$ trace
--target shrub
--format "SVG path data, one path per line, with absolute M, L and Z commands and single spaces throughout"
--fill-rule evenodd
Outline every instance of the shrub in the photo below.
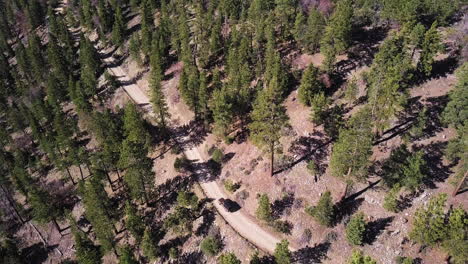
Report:
M 178 258 L 179 254 L 179 252 L 178 248 L 174 247 L 173 247 L 169 249 L 169 258 L 174 259 Z
M 274 253 L 274 258 L 276 263 L 279 264 L 290 264 L 291 262 L 291 253 L 289 249 L 289 242 L 286 240 L 282 240 L 281 242 L 277 244 Z
M 384 199 L 383 207 L 387 210 L 391 212 L 397 213 L 399 210 L 399 194 L 401 187 L 402 186 L 398 183 L 396 184 L 395 184 L 387 194 Z
M 201 250 L 205 255 L 210 256 L 214 256 L 218 254 L 220 252 L 221 248 L 221 242 L 218 238 L 211 236 L 209 236 L 202 240 L 202 241 L 200 245 Z
M 177 201 L 180 206 L 187 207 L 195 208 L 198 204 L 198 197 L 193 193 L 188 192 L 184 191 L 179 191 L 177 197 Z
M 317 166 L 315 162 L 316 161 L 310 160 L 307 164 L 307 168 L 309 172 L 312 176 L 315 176 L 317 172 Z
M 172 153 L 170 154 L 174 154 L 177 155 L 183 152 L 181 151 L 183 150 L 181 146 L 177 144 L 172 147 L 170 152 Z
M 376 264 L 378 263 L 369 256 L 366 256 L 362 254 L 362 252 L 358 250 L 354 250 L 348 262 L 350 264 Z
M 224 186 L 227 191 L 231 193 L 233 193 L 240 188 L 240 184 L 236 182 L 234 182 L 229 179 L 228 179 L 224 181 Z
M 217 148 L 216 147 L 213 151 L 212 158 L 214 161 L 220 164 L 222 163 L 224 155 L 222 151 L 223 150 L 221 150 Z
M 362 245 L 365 231 L 366 227 L 366 224 L 364 220 L 364 215 L 362 212 L 355 214 L 350 220 L 347 226 L 346 227 L 346 237 L 349 243 L 353 245 Z
M 267 221 L 268 222 L 272 220 L 272 210 L 268 195 L 266 194 L 262 194 L 259 198 L 259 203 L 258 207 L 256 211 L 256 216 L 261 220 Z
M 325 226 L 329 226 L 332 224 L 334 215 L 334 206 L 332 200 L 331 193 L 327 190 L 321 197 L 317 205 L 318 206 L 306 208 L 306 213 L 307 213 L 315 218 L 320 224 Z
M 174 163 L 174 167 L 177 172 L 181 172 L 183 170 L 187 169 L 190 164 L 190 162 L 185 155 L 181 157 L 177 157 Z
M 241 261 L 237 258 L 235 254 L 230 252 L 231 253 L 226 253 L 221 255 L 219 258 L 218 263 L 221 264 L 241 264 Z
M 413 261 L 415 260 L 409 257 L 407 257 L 397 256 L 395 260 L 397 264 L 411 264 L 416 263 Z
M 286 234 L 291 234 L 292 225 L 291 223 L 287 221 L 278 220 L 273 223 L 273 225 L 274 229 L 278 232 L 280 232 Z

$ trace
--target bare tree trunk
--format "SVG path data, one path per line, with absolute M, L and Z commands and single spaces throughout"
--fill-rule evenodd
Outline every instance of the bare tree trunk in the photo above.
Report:
M 56 219 L 54 217 L 52 221 L 55 226 L 61 237 L 63 236 L 61 232 L 62 231 Z
M 468 170 L 467 173 L 466 171 L 463 177 L 460 181 L 457 186 L 454 190 L 452 194 L 452 197 L 455 197 L 457 194 L 459 190 L 465 181 L 468 174 Z
M 73 185 L 76 185 L 76 183 L 73 178 L 68 167 L 66 167 L 66 170 L 69 177 Z
M 271 149 L 271 161 L 270 176 L 273 177 L 274 173 L 274 144 L 272 144 Z
M 346 197 L 347 192 L 349 187 L 349 184 L 347 180 L 344 190 L 343 191 L 343 192 L 340 197 L 339 201 L 343 201 Z M 348 170 L 348 172 L 346 176 L 347 179 L 350 174 L 352 170 L 351 166 Z
M 80 173 L 81 178 L 84 182 L 84 177 L 82 169 L 80 165 L 78 165 L 78 166 Z

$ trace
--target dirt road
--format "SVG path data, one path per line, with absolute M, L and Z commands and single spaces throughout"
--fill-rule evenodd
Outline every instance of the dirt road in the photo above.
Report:
M 235 230 L 242 236 L 248 240 L 257 247 L 265 251 L 272 253 L 280 239 L 259 226 L 252 217 L 240 210 L 236 212 L 232 213 L 229 212 L 217 202 L 218 199 L 227 197 L 216 182 L 213 181 L 209 182 L 201 182 L 200 184 L 206 195 L 210 198 L 215 200 L 214 205 L 218 211 L 229 224 Z M 119 66 L 108 68 L 114 76 L 118 77 L 119 81 L 126 83 L 128 83 L 122 87 L 136 104 L 145 107 L 149 114 L 152 115 L 150 101 L 148 97 L 137 84 L 130 83 L 130 79 L 124 70 Z M 194 147 L 185 150 L 185 154 L 189 160 L 196 160 L 200 162 L 205 162 L 198 148 Z M 107 64 L 112 62 L 112 58 L 108 58 L 104 60 Z M 293 247 L 291 250 L 295 250 Z
M 216 182 L 212 181 L 210 182 L 201 182 L 200 184 L 208 198 L 215 200 L 214 205 L 217 210 L 220 214 L 236 232 L 256 246 L 256 247 L 268 252 L 273 253 L 277 243 L 279 243 L 280 239 L 264 229 L 256 223 L 254 218 L 241 210 L 231 213 L 218 203 L 218 199 L 227 197 Z M 121 66 L 115 66 L 108 68 L 111 74 L 113 74 L 121 83 L 125 83 L 122 87 L 135 103 L 146 110 L 149 115 L 153 115 L 149 98 L 138 85 L 131 81 L 128 75 Z M 200 154 L 200 150 L 195 147 L 194 148 L 186 149 L 185 154 L 188 159 L 195 160 L 201 162 L 205 161 Z M 111 66 L 114 61 L 114 57 L 110 56 L 102 60 L 107 64 Z M 58 12 L 63 12 L 63 7 L 67 5 L 67 0 L 63 0 L 61 5 L 57 9 Z M 290 247 L 291 251 L 297 249 Z M 184 120 L 187 123 L 191 120 Z M 100 50 L 99 46 L 95 47 Z

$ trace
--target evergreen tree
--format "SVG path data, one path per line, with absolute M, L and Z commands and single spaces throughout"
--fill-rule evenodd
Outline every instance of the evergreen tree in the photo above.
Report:
M 338 54 L 346 50 L 350 44 L 352 27 L 353 9 L 351 0 L 345 0 L 338 2 L 333 13 L 330 18 L 329 22 L 325 29 L 323 37 L 321 43 L 321 51 L 325 57 L 325 69 L 328 73 L 332 70 L 332 66 L 334 62 L 336 54 Z
M 147 228 L 144 233 L 143 239 L 141 244 L 142 252 L 143 250 L 143 255 L 150 260 L 154 260 L 158 258 L 160 253 L 159 251 L 160 251 L 157 245 L 158 243 L 152 232 L 149 228 Z
M 145 230 L 145 226 L 142 218 L 138 213 L 136 209 L 131 203 L 131 202 L 127 201 L 126 203 L 125 212 L 126 218 L 125 225 L 137 242 L 141 241 L 142 238 Z
M 86 183 L 80 182 L 80 187 L 79 189 L 82 196 L 86 217 L 91 223 L 97 238 L 104 251 L 108 251 L 114 248 L 114 221 L 112 217 L 109 198 L 101 182 L 102 174 L 97 176 L 95 171 L 95 175 L 88 181 Z
M 150 136 L 144 124 L 144 121 L 141 116 L 136 107 L 133 103 L 125 105 L 123 120 L 124 136 L 130 141 L 143 145 L 146 149 L 143 150 L 147 152 L 151 142 Z
M 434 61 L 434 58 L 440 50 L 441 52 L 443 47 L 442 45 L 440 36 L 437 30 L 437 22 L 434 22 L 429 30 L 425 33 L 423 42 L 422 43 L 422 48 L 420 60 L 418 64 L 418 68 L 427 76 L 431 75 L 432 69 L 432 65 Z
M 369 256 L 365 255 L 364 254 L 363 256 L 362 251 L 357 250 L 353 250 L 352 254 L 349 260 L 348 259 L 348 264 L 376 264 L 378 263 Z
M 302 76 L 301 83 L 299 87 L 298 94 L 299 101 L 305 105 L 310 106 L 314 98 L 317 94 L 323 90 L 323 85 L 319 79 L 319 72 L 317 68 L 311 63 L 306 70 Z
M 281 90 L 277 78 L 273 78 L 270 82 L 267 88 L 261 91 L 256 100 L 251 114 L 252 122 L 249 127 L 251 134 L 250 136 L 254 144 L 260 147 L 264 147 L 271 155 L 271 166 L 270 175 L 273 176 L 274 170 L 274 154 L 280 146 L 281 130 L 287 125 L 288 119 L 285 108 L 282 104 Z
M 32 34 L 29 39 L 29 43 L 27 53 L 28 53 L 29 61 L 31 64 L 30 66 L 34 75 L 34 79 L 39 83 L 43 80 L 45 60 L 41 51 L 42 48 L 41 41 L 37 35 L 36 34 Z
M 312 216 L 322 225 L 327 226 L 331 226 L 334 216 L 334 207 L 330 191 L 326 191 L 320 198 L 317 204 L 318 205 L 314 207 L 310 207 L 306 209 L 306 212 Z
M 353 116 L 348 123 L 348 128 L 340 130 L 338 139 L 333 147 L 330 162 L 330 167 L 333 175 L 337 177 L 343 177 L 347 179 L 355 178 L 360 179 L 366 177 L 369 164 L 369 158 L 372 153 L 372 135 L 369 112 L 366 108 L 364 108 Z
M 112 30 L 112 40 L 113 44 L 117 46 L 121 46 L 124 40 L 126 27 L 120 6 L 121 5 L 117 5 L 114 24 Z
M 234 253 L 228 252 L 230 253 L 225 253 L 220 256 L 218 260 L 218 263 L 221 264 L 241 264 L 241 261 L 238 259 Z
M 140 263 L 136 260 L 132 250 L 129 246 L 125 246 L 120 250 L 119 263 L 117 264 L 137 264 Z
M 457 69 L 456 74 L 458 81 L 454 88 L 449 94 L 450 101 L 448 103 L 443 113 L 443 118 L 444 122 L 454 127 L 459 131 L 463 131 L 465 124 L 468 119 L 468 62 L 466 62 Z
M 214 124 L 214 130 L 215 134 L 219 135 L 224 137 L 227 133 L 229 128 L 232 123 L 233 119 L 233 113 L 234 109 L 233 108 L 232 100 L 226 89 L 222 88 L 223 89 L 217 89 L 213 91 L 212 98 L 210 102 L 210 108 L 213 114 Z
M 161 63 L 159 53 L 158 47 L 155 45 L 156 50 L 153 49 L 151 60 L 151 65 L 152 65 L 150 81 L 151 95 L 151 102 L 153 106 L 153 110 L 158 120 L 159 125 L 164 129 L 166 128 L 167 124 L 166 124 L 170 116 L 164 94 L 163 94 L 161 85 L 162 77 Z
M 256 216 L 260 219 L 264 221 L 270 222 L 272 219 L 272 210 L 269 198 L 267 194 L 263 194 L 259 197 L 258 206 L 258 207 L 256 211 Z
M 55 203 L 53 199 L 49 193 L 37 187 L 33 187 L 29 189 L 28 196 L 28 202 L 32 209 L 32 216 L 37 222 L 42 223 L 48 223 L 46 222 L 54 221 L 59 218 L 63 215 L 63 209 L 59 205 Z
M 101 264 L 102 253 L 100 252 L 99 247 L 95 246 L 91 240 L 84 233 L 80 231 L 75 227 L 72 227 L 72 232 L 74 239 L 76 252 L 76 256 L 79 263 L 86 264 Z
M 118 163 L 120 168 L 125 170 L 124 180 L 127 186 L 130 190 L 131 197 L 135 199 L 143 199 L 147 204 L 149 201 L 149 193 L 154 182 L 154 174 L 152 170 L 153 162 L 147 155 L 147 149 L 143 144 L 132 141 L 128 137 L 123 141 L 120 155 L 120 159 Z
M 352 216 L 350 220 L 346 226 L 346 237 L 349 243 L 353 245 L 362 245 L 366 228 L 366 224 L 364 220 L 364 215 L 361 211 Z
M 412 67 L 410 55 L 404 41 L 403 36 L 395 35 L 384 41 L 374 59 L 368 79 L 368 98 L 374 126 L 374 131 L 381 133 L 384 129 L 388 128 L 390 120 L 395 116 L 402 107 L 406 101 L 406 83 L 410 77 L 410 72 Z
M 409 235 L 411 239 L 419 243 L 427 245 L 432 246 L 446 238 L 447 227 L 445 224 L 445 219 L 444 206 L 447 198 L 447 194 L 441 194 L 437 196 L 430 199 L 429 203 L 426 208 L 422 207 L 418 208 L 414 216 L 413 227 Z
M 450 216 L 448 218 L 448 225 L 447 236 L 443 242 L 442 241 L 442 246 L 447 253 L 452 257 L 451 261 L 456 264 L 460 264 L 468 262 L 468 245 L 466 242 L 467 238 L 468 222 L 468 216 L 465 210 L 461 208 L 457 208 L 450 212 Z
M 289 243 L 287 240 L 283 239 L 280 243 L 277 244 L 274 253 L 274 258 L 276 263 L 279 264 L 288 264 L 292 263 L 292 258 L 291 253 L 289 249 Z

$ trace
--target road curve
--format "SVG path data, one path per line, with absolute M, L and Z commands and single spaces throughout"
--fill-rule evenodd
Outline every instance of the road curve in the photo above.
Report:
M 277 243 L 279 243 L 280 239 L 258 225 L 252 217 L 240 210 L 232 213 L 227 211 L 224 207 L 219 204 L 217 200 L 221 198 L 228 198 L 223 192 L 217 183 L 213 181 L 199 183 L 207 197 L 215 200 L 214 205 L 217 210 L 220 214 L 231 227 L 243 237 L 258 248 L 269 253 L 273 253 Z M 131 80 L 121 66 L 115 66 L 111 67 L 108 67 L 109 72 L 121 82 L 126 84 L 121 86 L 129 96 L 136 104 L 144 109 L 151 115 L 153 115 L 149 98 L 137 84 L 131 81 Z M 204 161 L 198 147 L 193 147 L 184 151 L 188 159 L 195 160 L 202 162 Z M 111 56 L 110 56 L 103 59 L 104 63 L 111 66 L 115 59 Z M 67 0 L 62 0 L 61 5 L 56 9 L 59 13 L 63 13 L 63 9 L 67 4 Z M 97 43 L 95 47 L 99 50 L 99 43 Z M 296 249 L 290 246 L 290 250 L 295 251 Z
M 249 216 L 241 210 L 232 213 L 228 211 L 216 201 L 221 198 L 228 198 L 223 192 L 217 183 L 213 181 L 208 182 L 200 182 L 200 185 L 204 191 L 207 197 L 215 200 L 214 205 L 217 210 L 231 227 L 239 233 L 243 237 L 259 248 L 269 253 L 273 253 L 277 243 L 279 243 L 280 239 L 262 228 Z M 111 74 L 118 77 L 119 81 L 126 83 L 122 87 L 136 104 L 144 107 L 151 115 L 152 113 L 150 101 L 148 97 L 137 84 L 130 82 L 130 79 L 124 70 L 119 66 L 118 66 L 108 68 Z M 204 160 L 197 147 L 193 147 L 184 151 L 188 159 L 203 162 Z M 112 58 L 107 58 L 103 60 L 108 64 L 112 64 Z M 292 246 L 290 250 L 295 250 Z

